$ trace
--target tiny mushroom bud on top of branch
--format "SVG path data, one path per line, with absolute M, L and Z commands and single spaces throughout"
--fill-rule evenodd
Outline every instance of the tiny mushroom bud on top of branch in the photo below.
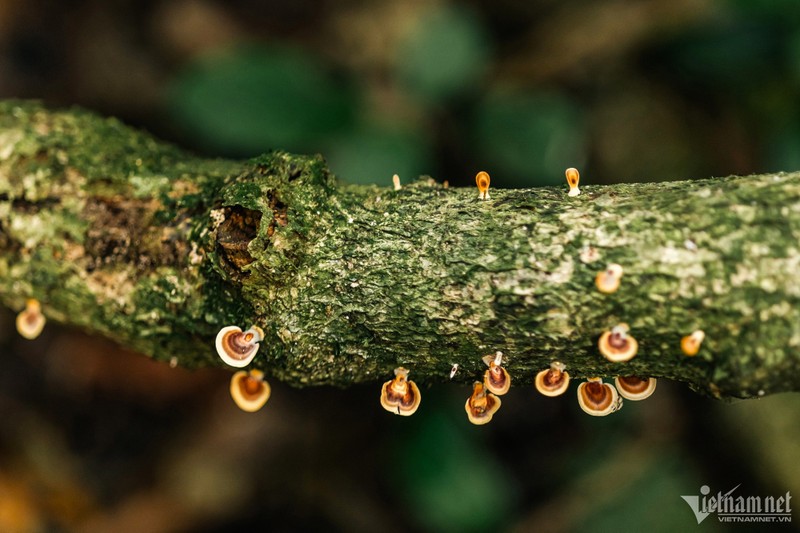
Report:
M 599 272 L 595 279 L 595 283 L 598 290 L 603 293 L 609 294 L 615 292 L 619 287 L 623 273 L 623 269 L 621 265 L 614 263 L 607 265 L 606 270 Z
M 487 389 L 498 396 L 506 394 L 510 390 L 511 378 L 507 371 L 501 366 L 503 354 L 499 351 L 492 355 L 485 355 L 482 359 L 489 368 L 484 375 L 484 383 Z
M 381 395 L 380 402 L 384 409 L 395 414 L 403 416 L 411 416 L 418 408 L 421 401 L 421 396 L 418 388 L 414 382 L 407 379 L 409 371 L 401 367 L 394 369 L 395 378 L 384 383 L 381 390 Z
M 615 377 L 616 386 L 620 395 L 628 400 L 637 401 L 646 399 L 655 391 L 657 382 L 656 378 L 642 378 L 632 376 L 628 377 Z
M 473 393 L 467 400 L 465 406 L 465 410 L 471 423 L 477 425 L 482 425 L 489 422 L 502 404 L 500 398 L 487 391 L 483 383 L 476 381 L 473 386 Z
M 459 367 L 458 363 L 454 363 L 456 364 L 453 364 L 450 371 L 449 378 L 450 379 L 452 380 L 455 375 L 458 371 Z
M 262 408 L 269 398 L 271 394 L 271 387 L 265 379 L 263 372 L 254 369 L 248 372 L 243 370 L 237 372 L 232 376 L 230 384 L 230 394 L 237 406 L 244 411 L 249 412 L 255 412 Z
M 551 364 L 549 369 L 539 372 L 535 379 L 535 388 L 542 394 L 549 397 L 554 397 L 563 394 L 568 388 L 570 377 L 566 371 L 566 365 L 560 362 L 556 361 Z
M 228 326 L 221 329 L 216 338 L 216 349 L 218 354 L 223 361 L 230 366 L 240 368 L 247 366 L 254 358 L 259 348 L 259 342 L 263 341 L 264 337 L 263 330 L 257 326 L 251 326 L 251 328 L 244 332 L 238 326 Z
M 586 382 L 580 384 L 577 391 L 578 401 L 581 408 L 584 412 L 593 416 L 605 416 L 620 409 L 622 405 L 622 401 L 616 390 L 612 385 L 605 383 L 599 378 L 589 378 Z
M 46 318 L 41 311 L 41 307 L 39 301 L 35 299 L 28 299 L 24 310 L 19 313 L 16 319 L 16 327 L 19 334 L 26 339 L 32 340 L 38 337 L 43 329 L 46 322 Z
M 490 177 L 488 173 L 484 171 L 481 171 L 476 174 L 476 184 L 478 188 L 479 192 L 478 198 L 481 199 L 486 200 L 490 199 L 489 191 L 490 181 Z
M 686 356 L 694 356 L 698 353 L 706 334 L 701 330 L 697 330 L 689 335 L 685 336 L 681 339 L 681 349 Z
M 568 168 L 565 172 L 566 178 L 570 188 L 568 196 L 573 197 L 580 195 L 580 190 L 578 186 L 580 179 L 579 171 L 574 168 Z
M 604 332 L 601 336 L 598 342 L 598 347 L 602 355 L 611 362 L 624 362 L 628 361 L 634 357 L 638 350 L 638 342 L 628 333 L 629 329 L 627 325 L 623 323 L 616 326 L 609 331 Z

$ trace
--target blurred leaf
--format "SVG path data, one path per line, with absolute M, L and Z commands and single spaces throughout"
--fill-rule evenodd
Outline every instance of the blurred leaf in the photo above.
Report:
M 437 404 L 432 394 L 428 394 L 425 414 L 415 421 L 414 432 L 403 437 L 403 446 L 398 451 L 392 476 L 402 484 L 411 515 L 416 517 L 428 530 L 465 532 L 474 531 L 486 531 L 507 523 L 516 497 L 513 478 L 506 472 L 493 454 L 482 446 L 481 432 L 492 431 L 489 427 L 470 426 L 462 409 L 462 424 L 457 423 L 451 405 Z
M 750 19 L 754 17 L 765 19 L 774 19 L 782 24 L 791 23 L 797 24 L 800 20 L 800 4 L 795 0 L 727 0 L 729 5 L 739 12 L 739 14 Z
M 793 76 L 795 83 L 800 79 L 800 31 L 797 31 L 790 36 L 787 40 L 786 47 L 786 58 L 788 65 L 789 71 Z
M 800 492 L 800 469 L 797 464 L 797 446 L 800 441 L 800 395 L 792 393 L 774 395 L 755 401 L 745 401 L 732 404 L 714 405 L 710 417 L 718 422 L 727 433 L 725 439 L 729 438 L 741 446 L 742 456 L 747 458 L 747 465 L 769 492 L 791 491 L 793 496 Z
M 206 147 L 230 155 L 253 155 L 273 149 L 283 149 L 299 151 L 316 151 L 317 141 L 340 131 L 352 122 L 355 105 L 354 93 L 336 82 L 308 58 L 298 52 L 285 49 L 267 49 L 255 47 L 242 47 L 204 57 L 189 67 L 173 81 L 169 99 L 169 109 L 180 126 Z
M 468 13 L 451 8 L 438 8 L 422 17 L 406 41 L 401 47 L 397 66 L 399 78 L 406 84 L 410 92 L 426 100 L 439 101 L 463 92 L 477 82 L 485 70 L 489 56 L 487 40 L 479 21 Z
M 697 494 L 700 486 L 706 481 L 694 479 L 694 475 L 686 472 L 686 459 L 675 454 L 667 454 L 663 449 L 656 459 L 641 465 L 644 470 L 632 483 L 622 483 L 623 489 L 615 489 L 616 482 L 609 480 L 609 488 L 604 490 L 612 491 L 614 497 L 612 501 L 596 507 L 579 523 L 574 526 L 575 531 L 647 531 L 653 533 L 687 530 L 698 525 L 690 507 L 679 497 L 683 494 Z M 716 517 L 711 517 L 703 526 L 703 531 L 720 530 L 719 524 L 711 521 Z M 591 502 L 587 502 L 589 509 L 593 509 Z
M 564 168 L 583 166 L 585 158 L 585 130 L 580 109 L 569 100 L 554 94 L 532 93 L 528 94 L 498 91 L 488 95 L 479 105 L 471 129 L 477 149 L 485 161 L 484 168 L 494 177 L 493 169 L 498 170 L 497 186 L 516 187 L 551 184 L 560 184 L 564 182 Z
M 743 21 L 735 21 L 723 26 L 700 27 L 677 36 L 675 40 L 648 58 L 648 62 L 667 69 L 668 75 L 692 88 L 699 87 L 723 93 L 744 93 L 759 85 L 777 73 L 783 62 L 779 31 L 766 25 L 757 25 Z
M 800 128 L 794 126 L 790 130 L 779 132 L 771 137 L 770 142 L 766 143 L 766 150 L 764 168 L 767 171 L 789 171 L 800 169 Z
M 398 174 L 403 182 L 408 182 L 424 174 L 430 174 L 431 170 L 430 148 L 426 138 L 422 134 L 395 129 L 389 129 L 378 126 L 366 126 L 336 138 L 326 151 L 329 166 L 338 177 L 352 183 L 391 185 L 392 174 Z

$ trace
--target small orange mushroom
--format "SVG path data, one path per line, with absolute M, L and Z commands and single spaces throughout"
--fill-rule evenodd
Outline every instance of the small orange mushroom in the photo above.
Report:
M 580 175 L 578 170 L 574 168 L 568 168 L 565 172 L 566 178 L 570 188 L 568 196 L 573 197 L 580 195 L 580 190 L 578 186 L 579 185 Z
M 638 350 L 638 342 L 628 333 L 629 329 L 627 324 L 619 324 L 610 330 L 603 333 L 598 342 L 598 347 L 602 355 L 611 362 L 624 362 L 628 361 L 634 357 Z
M 620 409 L 622 405 L 622 400 L 619 396 L 616 389 L 611 385 L 603 382 L 601 378 L 590 378 L 585 382 L 580 384 L 577 391 L 578 401 L 582 410 L 588 414 L 594 416 L 605 416 L 614 412 Z
M 254 358 L 259 348 L 259 344 L 264 338 L 264 333 L 262 329 L 257 326 L 251 326 L 251 328 L 243 332 L 238 326 L 228 326 L 221 329 L 216 338 L 216 349 L 218 354 L 223 361 L 230 366 L 238 368 L 242 368 L 248 365 Z
M 654 393 L 657 383 L 656 378 L 643 378 L 632 376 L 627 377 L 616 377 L 615 380 L 616 387 L 620 395 L 626 399 L 634 401 L 644 400 Z
M 685 336 L 681 339 L 681 349 L 686 356 L 694 356 L 698 353 L 706 334 L 701 330 L 697 330 L 689 335 Z
M 264 373 L 256 369 L 248 371 L 241 370 L 237 372 L 232 376 L 230 384 L 230 394 L 237 406 L 244 411 L 249 412 L 256 412 L 264 406 L 271 394 L 271 387 L 264 378 Z
M 19 334 L 26 339 L 32 340 L 38 337 L 42 331 L 47 320 L 41 311 L 41 306 L 38 300 L 34 299 L 28 299 L 24 310 L 19 313 L 16 319 L 16 327 Z
M 566 371 L 566 365 L 560 362 L 556 361 L 551 364 L 549 369 L 539 372 L 535 379 L 535 388 L 542 394 L 549 397 L 556 397 L 566 392 L 569 384 L 570 377 Z
M 623 269 L 621 265 L 614 263 L 607 265 L 606 270 L 599 272 L 595 279 L 595 283 L 598 290 L 603 293 L 609 294 L 615 292 L 619 287 L 623 273 Z
M 395 378 L 384 383 L 381 390 L 380 404 L 388 411 L 401 416 L 409 416 L 415 413 L 421 402 L 421 396 L 418 388 L 414 382 L 407 379 L 409 371 L 401 367 L 394 369 Z
M 473 424 L 478 425 L 482 425 L 490 422 L 493 416 L 501 406 L 501 401 L 499 397 L 487 391 L 483 383 L 476 381 L 473 386 L 473 394 L 466 400 L 465 408 L 469 421 Z
M 401 185 L 400 178 L 398 174 L 394 174 L 393 177 L 393 187 L 395 191 L 398 191 L 402 189 Z
M 498 351 L 493 355 L 485 355 L 482 359 L 489 368 L 484 375 L 484 384 L 489 391 L 499 396 L 506 394 L 509 390 L 511 385 L 511 378 L 508 372 L 502 366 L 502 361 L 503 353 Z
M 476 174 L 476 184 L 478 188 L 479 192 L 478 198 L 484 200 L 490 199 L 489 191 L 490 181 L 490 177 L 488 173 L 484 171 L 481 171 Z

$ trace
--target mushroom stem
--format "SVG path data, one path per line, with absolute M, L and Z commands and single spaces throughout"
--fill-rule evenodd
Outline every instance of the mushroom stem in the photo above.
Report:
M 624 344 L 628 337 L 628 326 L 620 324 L 612 328 L 610 341 L 612 345 L 619 348 L 624 346 Z
M 495 353 L 494 363 L 496 366 L 500 366 L 502 364 L 503 354 L 502 352 L 498 351 Z

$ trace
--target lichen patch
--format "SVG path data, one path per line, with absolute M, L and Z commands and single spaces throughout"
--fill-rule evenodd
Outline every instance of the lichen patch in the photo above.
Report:
M 548 274 L 548 281 L 555 284 L 563 284 L 569 282 L 572 278 L 574 270 L 574 263 L 571 257 L 567 257 L 565 260 L 561 261 L 557 267 Z
M 774 318 L 785 318 L 793 312 L 792 306 L 787 301 L 782 301 L 760 311 L 759 315 L 760 321 L 765 322 Z
M 59 225 L 62 220 L 51 212 L 40 212 L 31 214 L 16 212 L 11 218 L 8 232 L 10 236 L 22 244 L 25 249 L 31 250 L 41 243 L 53 238 L 61 229 Z
M 102 305 L 107 303 L 112 302 L 120 309 L 131 310 L 133 303 L 129 300 L 134 288 L 133 278 L 134 273 L 127 269 L 99 269 L 90 273 L 84 278 L 88 291 L 94 295 L 98 303 Z
M 758 273 L 746 265 L 741 263 L 737 265 L 735 273 L 732 274 L 730 278 L 730 282 L 733 287 L 741 287 L 747 284 L 750 284 L 756 281 Z
M 10 129 L 0 133 L 0 160 L 7 160 L 14 154 L 16 146 L 23 139 L 24 134 L 21 130 L 15 129 Z

